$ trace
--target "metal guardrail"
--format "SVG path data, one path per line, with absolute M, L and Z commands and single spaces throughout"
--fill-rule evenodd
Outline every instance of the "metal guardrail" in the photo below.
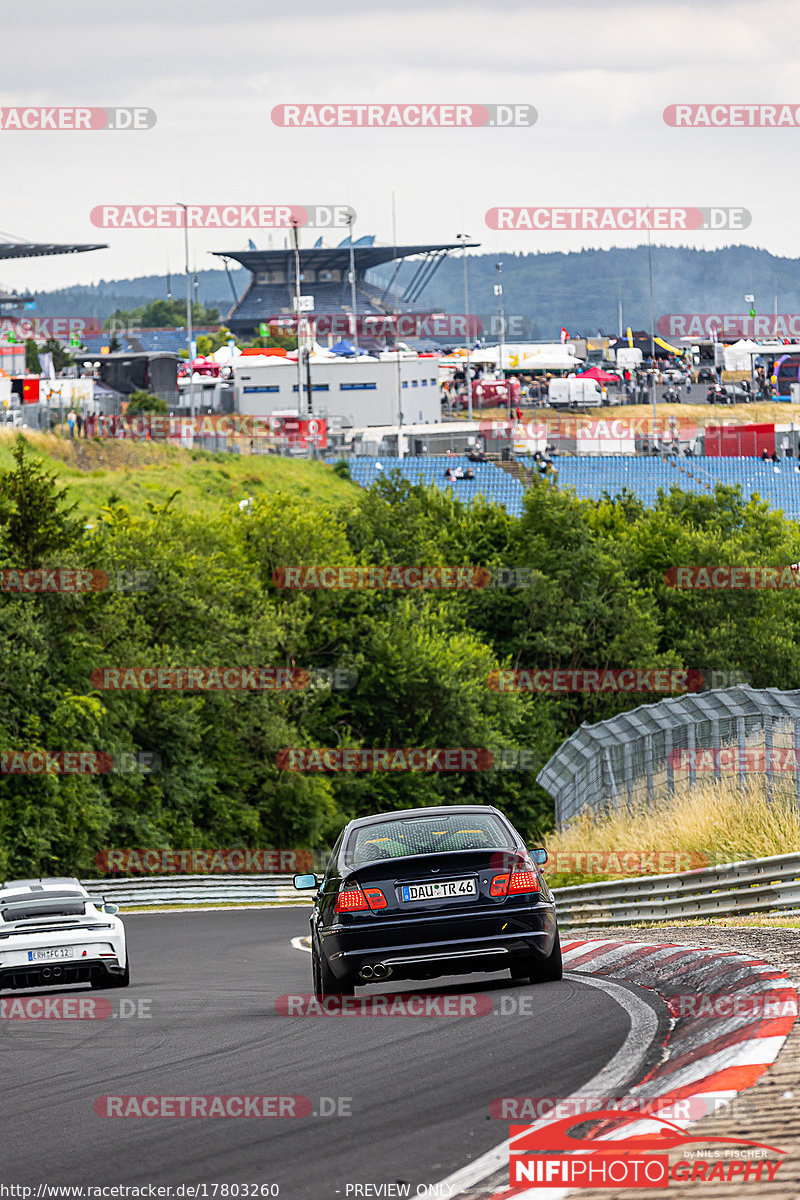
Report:
M 561 927 L 626 925 L 644 921 L 664 921 L 688 919 L 705 916 L 724 916 L 766 913 L 800 913 L 800 853 L 732 863 L 686 872 L 613 881 L 553 889 Z
M 644 921 L 669 921 L 700 917 L 767 913 L 800 914 L 800 853 L 726 864 L 687 872 L 619 880 L 553 889 L 561 927 L 626 925 Z M 159 876 L 130 879 L 82 880 L 89 893 L 128 908 L 234 904 L 239 905 L 284 903 L 311 904 L 311 894 L 297 891 L 287 875 L 263 874 L 259 875 L 213 875 Z
M 153 906 L 189 906 L 201 904 L 258 904 L 288 902 L 304 904 L 309 902 L 309 893 L 298 892 L 294 887 L 291 876 L 275 874 L 255 874 L 244 876 L 229 875 L 202 875 L 160 876 L 104 880 L 90 879 L 81 881 L 91 895 L 102 897 L 125 908 Z

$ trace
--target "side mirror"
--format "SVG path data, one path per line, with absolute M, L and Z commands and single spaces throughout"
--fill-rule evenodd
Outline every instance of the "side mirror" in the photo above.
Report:
M 547 850 L 539 848 L 531 851 L 530 853 L 533 861 L 539 865 L 545 864 L 548 860 Z
M 305 890 L 314 889 L 319 885 L 315 874 L 308 874 L 298 874 L 294 875 L 293 880 L 294 887 L 299 890 Z
M 119 906 L 115 904 L 111 903 L 103 903 L 102 907 L 102 911 L 110 915 L 116 915 L 119 911 Z

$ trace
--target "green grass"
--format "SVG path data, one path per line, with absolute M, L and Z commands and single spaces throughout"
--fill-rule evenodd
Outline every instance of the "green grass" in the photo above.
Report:
M 158 507 L 179 489 L 171 507 L 209 516 L 252 495 L 255 499 L 275 491 L 329 504 L 352 501 L 357 494 L 357 486 L 339 477 L 324 463 L 274 455 L 216 454 L 157 443 L 108 440 L 61 439 L 49 434 L 24 435 L 70 493 L 81 514 L 91 518 L 114 494 L 134 515 L 147 515 L 149 502 Z M 0 471 L 13 467 L 11 453 L 17 434 L 4 430 L 0 434 Z

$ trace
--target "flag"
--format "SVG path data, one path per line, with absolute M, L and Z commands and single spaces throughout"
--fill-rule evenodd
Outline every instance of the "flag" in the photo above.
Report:
M 568 330 L 564 327 L 562 327 L 560 333 L 560 339 L 562 344 L 566 343 L 569 339 L 569 335 Z
M 627 334 L 628 344 L 631 349 L 634 344 L 633 336 L 632 331 L 630 325 L 627 329 Z

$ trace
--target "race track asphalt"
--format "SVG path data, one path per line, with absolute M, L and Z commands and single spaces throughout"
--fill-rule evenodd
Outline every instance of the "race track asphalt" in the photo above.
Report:
M 127 917 L 133 977 L 130 989 L 80 993 L 109 1000 L 116 1013 L 120 1000 L 141 1002 L 152 1015 L 78 1021 L 2 1019 L 0 1025 L 2 1097 L 0 1183 L 30 1185 L 199 1184 L 278 1184 L 281 1200 L 323 1200 L 381 1194 L 354 1190 L 357 1185 L 389 1183 L 434 1184 L 508 1137 L 508 1125 L 489 1117 L 490 1100 L 500 1096 L 567 1096 L 593 1078 L 624 1043 L 631 1023 L 625 1010 L 605 993 L 574 978 L 534 987 L 503 974 L 466 976 L 443 984 L 382 985 L 380 992 L 484 993 L 492 997 L 495 1011 L 482 1017 L 284 1017 L 275 1012 L 279 995 L 310 992 L 310 955 L 292 947 L 290 939 L 308 932 L 308 908 L 144 914 Z M 93 1110 L 98 1096 L 127 1095 L 299 1095 L 311 1098 L 313 1113 L 321 1113 L 320 1097 L 344 1098 L 353 1115 L 288 1119 L 106 1118 Z M 528 1011 L 501 1014 L 501 1003 L 507 1009 L 524 996 Z

